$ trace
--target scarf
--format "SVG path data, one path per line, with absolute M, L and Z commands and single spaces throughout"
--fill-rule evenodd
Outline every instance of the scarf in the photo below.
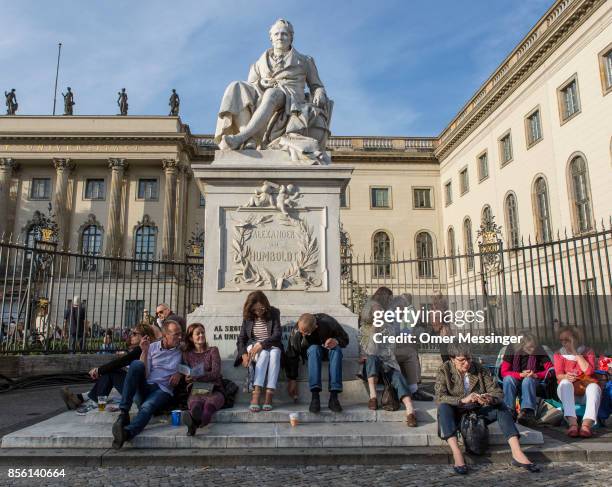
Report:
M 513 355 L 512 370 L 514 372 L 522 372 L 521 363 L 521 357 L 523 356 L 519 351 Z M 532 371 L 536 371 L 537 361 L 538 357 L 536 354 L 528 355 L 528 361 L 526 369 Z

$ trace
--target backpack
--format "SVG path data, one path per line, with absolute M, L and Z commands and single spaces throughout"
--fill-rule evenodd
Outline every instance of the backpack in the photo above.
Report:
M 400 407 L 400 402 L 397 393 L 395 389 L 392 385 L 390 381 L 387 373 L 383 372 L 382 376 L 384 384 L 384 388 L 381 400 L 381 405 L 383 410 L 390 411 L 397 411 Z
M 225 401 L 222 409 L 233 408 L 235 403 L 236 397 L 239 391 L 239 387 L 232 381 L 228 379 L 222 379 L 223 384 Z
M 460 426 L 460 431 L 464 441 L 465 447 L 467 451 L 476 455 L 482 455 L 487 451 L 489 444 L 489 430 L 483 417 L 478 415 L 475 411 L 471 411 L 462 416 Z

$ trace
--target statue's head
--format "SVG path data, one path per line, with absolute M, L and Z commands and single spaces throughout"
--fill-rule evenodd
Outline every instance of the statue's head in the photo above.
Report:
M 71 91 L 71 87 L 67 87 L 67 91 L 70 92 Z
M 278 19 L 271 27 L 269 31 L 270 40 L 274 48 L 284 50 L 290 50 L 293 40 L 294 32 L 292 24 L 288 21 L 284 19 Z

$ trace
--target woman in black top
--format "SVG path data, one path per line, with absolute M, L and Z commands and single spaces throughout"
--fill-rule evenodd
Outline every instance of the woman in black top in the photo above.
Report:
M 135 326 L 130 332 L 128 339 L 128 352 L 101 366 L 90 370 L 89 375 L 95 382 L 91 390 L 87 393 L 85 398 L 82 394 L 74 394 L 66 385 L 60 392 L 63 400 L 69 410 L 76 409 L 78 414 L 86 414 L 88 410 L 97 407 L 98 396 L 106 396 L 112 391 L 113 387 L 121 393 L 126 373 L 124 368 L 130 365 L 132 361 L 139 359 L 142 351 L 139 345 L 143 336 L 148 336 L 151 341 L 155 340 L 155 334 L 153 329 L 149 324 L 142 323 Z
M 249 294 L 243 308 L 243 320 L 240 333 L 237 342 L 237 357 L 234 365 L 237 366 L 241 363 L 246 368 L 254 364 L 253 377 L 253 387 L 252 397 L 249 409 L 253 412 L 261 411 L 260 398 L 262 390 L 266 385 L 266 391 L 263 410 L 268 411 L 272 410 L 272 398 L 275 391 L 280 370 L 281 357 L 283 350 L 281 339 L 282 333 L 279 310 L 271 306 L 265 294 L 261 291 L 255 291 Z

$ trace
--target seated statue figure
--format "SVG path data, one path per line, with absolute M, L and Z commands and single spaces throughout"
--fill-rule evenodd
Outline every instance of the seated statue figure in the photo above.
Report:
M 333 103 L 328 99 L 313 59 L 300 53 L 292 47 L 294 30 L 291 23 L 283 19 L 278 19 L 269 31 L 272 48 L 266 51 L 251 67 L 247 81 L 232 82 L 227 88 L 222 99 L 216 127 L 215 140 L 221 149 L 228 150 L 278 148 L 295 149 L 296 144 L 305 152 L 323 153 L 329 133 L 329 124 Z M 307 85 L 310 93 L 304 92 Z

